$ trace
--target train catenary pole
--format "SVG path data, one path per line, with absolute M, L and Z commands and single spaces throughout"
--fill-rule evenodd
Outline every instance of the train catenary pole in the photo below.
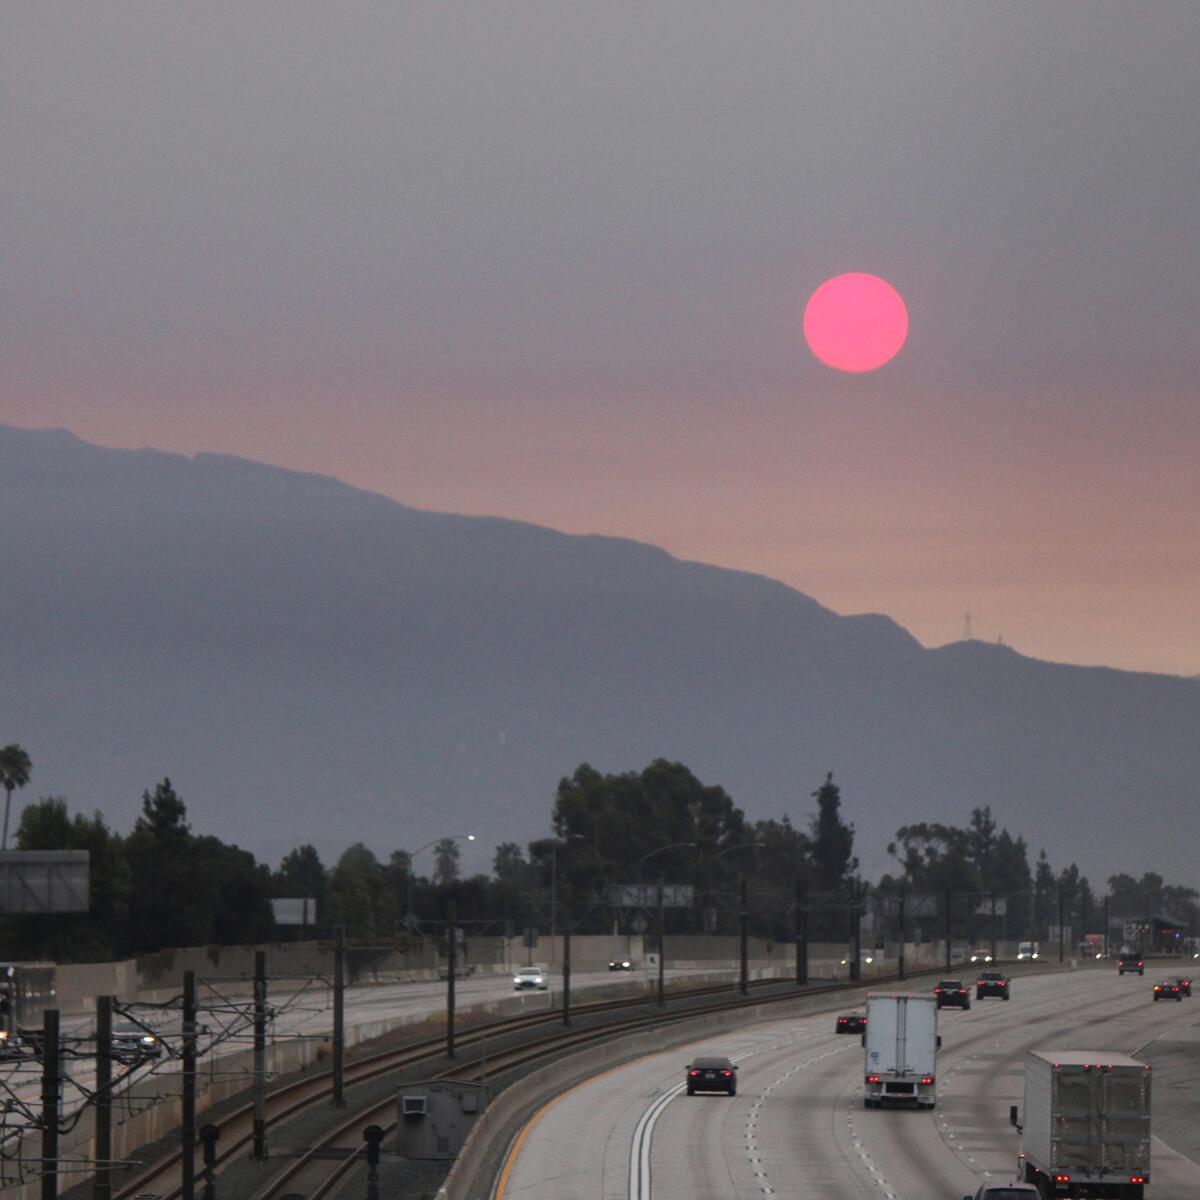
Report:
M 266 1141 L 266 1058 L 267 994 L 266 951 L 258 950 L 255 954 L 253 1035 L 253 1140 L 252 1157 L 257 1160 L 266 1159 L 268 1155 Z
M 43 1014 L 42 1037 L 42 1084 L 41 1088 L 42 1116 L 41 1200 L 56 1200 L 58 1193 L 59 1161 L 60 1063 L 60 1025 L 58 1009 L 46 1009 Z
M 446 917 L 448 970 L 447 981 L 447 1039 L 446 1043 L 447 1057 L 453 1060 L 456 1056 L 455 1041 L 456 977 L 457 964 L 456 945 L 456 906 L 454 900 L 447 901 Z
M 571 1023 L 571 940 L 572 924 L 570 907 L 568 903 L 564 908 L 563 931 L 563 965 L 562 969 L 563 979 L 563 1025 L 569 1027 Z
M 739 970 L 739 990 L 742 995 L 748 994 L 748 906 L 747 877 L 744 871 L 740 878 L 740 947 Z
M 95 1148 L 96 1168 L 93 1179 L 92 1200 L 111 1200 L 112 1192 L 111 1168 L 112 1162 L 112 1015 L 113 997 L 109 995 L 96 996 L 96 1053 Z
M 905 894 L 903 890 L 899 894 L 898 909 L 899 933 L 898 939 L 897 974 L 898 979 L 902 981 L 906 978 L 905 952 L 906 946 Z
M 340 925 L 335 930 L 333 998 L 332 1090 L 331 1103 L 334 1108 L 344 1107 L 344 1102 L 345 996 L 345 927 Z
M 189 970 L 184 972 L 182 1007 L 182 1070 L 181 1074 L 182 1096 L 181 1135 L 181 1200 L 194 1200 L 195 1192 L 196 1107 L 197 1013 L 196 983 L 195 971 Z
M 952 935 L 952 893 L 947 891 L 944 898 L 945 902 L 945 966 L 948 972 L 952 965 L 951 939 Z
M 803 877 L 798 876 L 796 880 L 795 913 L 796 967 L 796 986 L 806 985 L 808 981 L 808 915 L 806 901 L 806 885 Z

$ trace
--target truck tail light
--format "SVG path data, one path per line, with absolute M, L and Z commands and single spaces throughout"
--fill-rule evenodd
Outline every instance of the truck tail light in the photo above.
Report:
M 1056 1183 L 1069 1183 L 1071 1176 L 1064 1174 L 1059 1174 L 1054 1177 Z
M 1147 1177 L 1143 1176 L 1130 1176 L 1130 1182 L 1136 1184 L 1143 1184 L 1147 1182 Z
M 921 1078 L 920 1083 L 926 1085 L 933 1085 L 935 1082 L 935 1076 L 927 1076 Z
M 870 1084 L 873 1083 L 880 1083 L 880 1075 L 867 1075 L 865 1078 L 865 1082 Z

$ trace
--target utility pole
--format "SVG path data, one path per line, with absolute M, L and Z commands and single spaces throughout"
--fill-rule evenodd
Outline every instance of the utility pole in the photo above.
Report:
M 551 848 L 551 876 L 551 913 L 550 934 L 552 945 L 557 933 L 557 857 L 558 845 L 556 841 Z
M 796 964 L 796 986 L 805 986 L 808 981 L 808 940 L 806 892 L 806 883 L 802 875 L 797 875 L 795 887 L 795 918 Z
M 112 1154 L 112 1099 L 111 1088 L 112 1066 L 112 1013 L 113 997 L 109 995 L 96 996 L 96 1081 L 95 1154 L 97 1163 L 92 1194 L 93 1200 L 111 1200 L 112 1192 L 111 1174 Z
M 740 878 L 740 957 L 739 990 L 742 995 L 748 994 L 748 908 L 747 877 L 743 871 Z
M 990 893 L 991 907 L 990 935 L 990 952 L 993 963 L 997 961 L 996 944 L 996 894 L 994 889 Z
M 1106 960 L 1109 953 L 1109 897 L 1107 893 L 1103 897 L 1102 905 L 1103 916 L 1102 954 Z
M 345 1039 L 344 1016 L 345 970 L 345 927 L 340 925 L 335 928 L 333 1002 L 332 1088 L 331 1104 L 335 1108 L 344 1108 L 344 1047 Z
M 851 918 L 851 960 L 849 966 L 849 976 L 852 981 L 859 981 L 861 976 L 861 924 L 860 883 L 856 880 L 851 883 L 852 895 Z
M 565 914 L 563 933 L 563 1025 L 568 1028 L 571 1023 L 571 936 L 572 928 L 570 907 L 568 903 Z
M 906 947 L 906 933 L 905 908 L 906 894 L 902 888 L 899 896 L 898 911 L 899 928 L 897 974 L 898 980 L 905 981 L 906 975 L 905 953 Z
M 454 900 L 447 901 L 446 918 L 448 947 L 447 1010 L 447 1057 L 453 1060 L 456 1056 L 455 1041 L 456 971 L 457 967 L 456 938 L 456 905 Z
M 945 892 L 945 965 L 948 972 L 952 966 L 951 945 L 951 929 L 952 925 L 951 916 L 951 908 L 952 898 L 950 890 Z
M 664 878 L 660 873 L 657 884 L 658 918 L 658 975 L 657 1003 L 660 1008 L 665 1005 L 665 914 L 664 891 Z
M 1063 962 L 1065 958 L 1064 904 L 1062 887 L 1060 882 L 1057 889 L 1058 930 L 1059 934 L 1059 963 Z

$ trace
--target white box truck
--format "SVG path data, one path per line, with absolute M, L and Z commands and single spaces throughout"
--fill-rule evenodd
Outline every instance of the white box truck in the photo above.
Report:
M 1018 1179 L 1034 1184 L 1044 1197 L 1108 1197 L 1114 1200 L 1140 1200 L 1150 1179 L 1151 1113 L 1151 1067 L 1123 1054 L 1098 1050 L 1041 1050 L 1028 1052 L 1025 1059 L 1024 1110 L 1020 1120 L 1015 1105 L 1010 1118 L 1022 1134 Z
M 936 1054 L 938 1046 L 936 998 L 931 994 L 869 994 L 867 998 L 867 1026 L 863 1040 L 866 1048 L 864 1103 L 866 1108 L 881 1107 L 888 1101 L 914 1102 L 921 1107 L 933 1108 L 936 1101 Z

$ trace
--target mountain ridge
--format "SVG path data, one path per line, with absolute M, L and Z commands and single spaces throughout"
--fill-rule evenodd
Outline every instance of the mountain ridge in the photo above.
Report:
M 1150 810 L 1173 835 L 1149 839 L 1145 869 L 1190 870 L 1179 830 L 1198 832 L 1195 801 L 1200 782 L 1186 749 L 1200 723 L 1193 680 L 1042 662 L 1003 646 L 961 641 L 928 650 L 885 614 L 840 615 L 776 579 L 683 559 L 633 539 L 568 534 L 512 519 L 427 512 L 329 478 L 228 455 L 97 448 L 68 432 L 0 429 L 0 501 L 21 519 L 0 528 L 0 552 L 12 564 L 0 608 L 10 639 L 7 687 L 0 708 L 6 735 L 34 755 L 36 795 L 47 788 L 127 829 L 142 789 L 169 773 L 188 803 L 194 825 L 275 857 L 304 840 L 329 853 L 360 838 L 383 854 L 470 826 L 485 843 L 539 836 L 547 828 L 556 781 L 584 760 L 605 771 L 637 770 L 659 755 L 687 762 L 705 781 L 724 784 L 749 815 L 808 817 L 810 792 L 831 767 L 842 784 L 864 864 L 878 866 L 895 827 L 914 819 L 965 822 L 973 805 L 989 803 L 1001 824 L 1088 870 L 1130 865 L 1092 821 L 1081 826 L 1073 814 L 1088 802 L 1119 822 L 1133 791 L 1150 778 L 1158 789 Z

